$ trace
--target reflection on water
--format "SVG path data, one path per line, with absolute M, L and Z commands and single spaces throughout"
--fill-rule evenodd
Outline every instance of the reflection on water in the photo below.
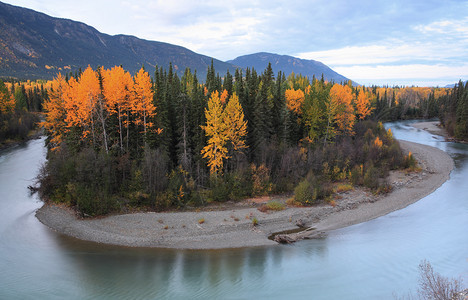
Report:
M 447 143 L 441 138 L 409 126 L 407 122 L 388 124 L 396 137 L 437 147 L 449 153 L 455 160 L 456 169 L 452 172 L 450 180 L 428 197 L 404 209 L 371 221 L 332 232 L 327 238 L 305 241 L 296 244 L 268 247 L 202 251 L 116 247 L 81 241 L 55 233 L 38 222 L 33 213 L 42 205 L 35 196 L 30 197 L 26 187 L 30 184 L 45 156 L 43 140 L 37 140 L 11 150 L 0 152 L 0 299 L 21 299 L 25 298 L 44 299 L 205 299 L 209 298 L 236 299 L 268 298 L 361 299 L 392 299 L 394 291 L 401 295 L 417 287 L 417 266 L 422 259 L 428 259 L 438 271 L 447 276 L 462 276 L 468 282 L 468 236 L 465 231 L 468 226 L 468 149 L 467 145 Z

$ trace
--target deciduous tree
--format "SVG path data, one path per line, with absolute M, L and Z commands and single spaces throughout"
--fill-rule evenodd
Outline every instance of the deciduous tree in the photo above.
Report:
M 151 122 L 151 118 L 156 115 L 156 108 L 153 104 L 153 91 L 152 87 L 151 80 L 148 73 L 142 68 L 141 68 L 134 78 L 134 95 L 132 105 L 132 112 L 137 116 L 134 122 L 137 125 L 143 125 L 143 130 L 145 138 L 146 139 L 147 130 L 155 125 Z
M 287 89 L 285 92 L 286 103 L 289 110 L 299 115 L 301 114 L 302 105 L 303 105 L 305 98 L 304 92 L 300 89 L 295 90 L 294 88 L 290 88 L 292 89 Z
M 50 142 L 52 145 L 51 149 L 54 151 L 59 149 L 64 137 L 66 129 L 66 125 L 65 121 L 67 114 L 64 105 L 64 99 L 68 89 L 68 85 L 63 76 L 59 73 L 56 78 L 52 81 L 52 87 L 49 93 L 49 99 L 45 101 L 43 107 L 45 114 L 45 120 L 41 124 L 48 132 L 50 134 L 51 138 Z
M 128 137 L 128 130 L 129 126 L 128 122 L 124 122 L 125 118 L 127 118 L 131 105 L 132 99 L 133 81 L 129 72 L 125 72 L 123 68 L 119 66 L 105 71 L 103 81 L 103 93 L 107 101 L 109 110 L 111 114 L 117 114 L 119 125 L 120 150 L 123 151 L 123 126 L 125 126 L 127 130 L 127 139 Z
M 224 117 L 223 108 L 220 100 L 218 90 L 212 93 L 208 103 L 208 108 L 205 109 L 206 122 L 206 126 L 201 126 L 205 131 L 206 136 L 208 137 L 207 146 L 204 147 L 201 152 L 204 158 L 208 159 L 208 165 L 210 168 L 210 173 L 216 175 L 223 167 L 223 160 L 228 158 L 226 145 L 228 138 L 227 131 L 227 127 L 224 121 Z
M 356 113 L 358 116 L 360 120 L 364 120 L 366 117 L 370 115 L 373 109 L 371 105 L 370 97 L 366 91 L 365 90 L 361 90 L 358 95 L 356 101 Z
M 352 105 L 352 101 L 353 97 L 351 88 L 347 85 L 334 84 L 330 91 L 330 100 L 336 108 L 336 113 L 335 118 L 337 126 L 340 131 L 344 133 L 352 134 L 355 120 L 354 109 Z

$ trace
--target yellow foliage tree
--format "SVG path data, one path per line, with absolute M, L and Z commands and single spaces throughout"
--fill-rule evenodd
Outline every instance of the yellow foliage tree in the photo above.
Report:
M 208 102 L 208 108 L 205 108 L 206 126 L 201 126 L 208 138 L 207 145 L 200 151 L 204 158 L 208 158 L 208 165 L 210 168 L 210 173 L 216 175 L 223 167 L 223 160 L 228 158 L 226 144 L 228 140 L 228 132 L 226 124 L 224 122 L 224 114 L 218 91 L 214 91 L 211 96 Z
M 0 80 L 0 113 L 6 113 L 11 112 L 14 110 L 15 106 L 15 100 L 14 95 L 10 95 L 8 89 L 4 83 Z
M 244 118 L 243 110 L 239 100 L 238 96 L 234 93 L 230 98 L 225 108 L 224 113 L 224 124 L 226 125 L 227 135 L 228 140 L 232 146 L 234 151 L 239 151 L 243 149 L 247 148 L 244 139 L 247 134 L 247 122 Z

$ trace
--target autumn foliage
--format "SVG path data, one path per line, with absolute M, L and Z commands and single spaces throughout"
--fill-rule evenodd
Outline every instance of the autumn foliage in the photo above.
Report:
M 216 90 L 212 94 L 208 102 L 208 106 L 205 110 L 206 122 L 206 126 L 202 126 L 208 138 L 207 145 L 202 150 L 203 157 L 207 159 L 211 174 L 216 174 L 223 169 L 224 160 L 229 158 L 228 153 L 228 146 L 230 145 L 233 151 L 240 151 L 247 147 L 244 140 L 247 133 L 247 123 L 244 119 L 243 111 L 236 94 L 232 95 L 224 109 L 219 94 Z M 222 93 L 222 98 L 227 98 L 226 90 Z
M 338 128 L 341 132 L 346 133 L 353 133 L 353 128 L 355 120 L 354 108 L 352 104 L 353 100 L 352 89 L 347 85 L 334 84 L 330 91 L 330 100 L 336 108 L 336 113 L 334 117 Z
M 274 193 L 291 193 L 297 186 L 298 201 L 304 204 L 313 204 L 330 196 L 333 191 L 332 181 L 347 181 L 379 191 L 389 169 L 398 168 L 404 160 L 391 132 L 371 120 L 387 120 L 409 115 L 426 114 L 432 116 L 436 101 L 433 95 L 441 94 L 442 89 L 390 88 L 353 86 L 350 82 L 342 84 L 295 74 L 274 74 L 270 66 L 260 75 L 253 69 L 242 70 L 220 77 L 211 66 L 203 83 L 188 68 L 179 78 L 176 68 L 156 68 L 153 78 L 142 68 L 134 75 L 117 66 L 110 69 L 88 67 L 83 71 L 57 76 L 53 81 L 41 83 L 48 95 L 44 105 L 45 120 L 43 125 L 49 136 L 49 160 L 42 176 L 43 194 L 53 200 L 74 205 L 82 212 L 93 215 L 121 209 L 125 210 L 144 207 L 156 210 L 178 207 L 202 205 L 208 201 L 224 201 Z M 22 104 L 21 91 L 38 88 L 34 83 L 16 83 L 6 87 L 12 92 L 1 103 L 3 108 L 12 106 L 11 94 L 16 93 L 15 108 L 36 105 Z
M 297 114 L 301 114 L 301 109 L 304 102 L 305 98 L 304 92 L 300 89 L 294 90 L 294 88 L 290 89 L 287 89 L 285 92 L 286 104 L 289 110 Z
M 148 73 L 141 69 L 133 78 L 120 67 L 115 67 L 109 70 L 103 69 L 94 70 L 89 66 L 76 80 L 73 76 L 67 83 L 64 77 L 60 74 L 52 81 L 49 98 L 44 104 L 45 120 L 41 125 L 47 130 L 51 137 L 52 150 L 58 150 L 65 138 L 74 139 L 79 132 L 80 143 L 91 145 L 95 148 L 102 147 L 107 153 L 110 146 L 117 145 L 123 151 L 125 138 L 128 151 L 129 127 L 133 124 L 140 128 L 144 138 L 148 130 L 153 128 L 153 120 L 156 115 L 156 108 L 153 103 L 153 93 L 152 84 Z M 112 126 L 109 117 L 115 117 L 118 121 L 118 127 Z M 124 138 L 123 132 L 127 128 L 127 133 Z

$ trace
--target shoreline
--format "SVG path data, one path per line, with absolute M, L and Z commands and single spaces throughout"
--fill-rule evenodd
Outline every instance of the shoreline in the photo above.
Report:
M 424 122 L 414 123 L 410 125 L 418 129 L 424 130 L 432 134 L 441 136 L 445 138 L 446 139 L 451 139 L 451 138 L 446 131 L 441 125 L 439 121 L 427 121 L 429 122 Z
M 405 207 L 432 193 L 447 180 L 454 165 L 450 156 L 442 150 L 428 146 L 405 141 L 399 141 L 403 152 L 412 152 L 421 167 L 421 172 L 406 174 L 400 170 L 391 172 L 388 180 L 394 189 L 389 194 L 376 196 L 361 187 L 339 194 L 336 207 L 326 204 L 310 207 L 288 207 L 281 211 L 260 212 L 257 208 L 259 205 L 258 201 L 244 201 L 232 205 L 222 210 L 217 209 L 197 211 L 123 214 L 93 219 L 79 219 L 72 209 L 47 203 L 35 213 L 40 222 L 57 232 L 83 240 L 107 244 L 135 247 L 146 247 L 184 249 L 212 249 L 235 248 L 277 245 L 277 243 L 267 238 L 272 234 L 288 230 L 298 229 L 297 223 L 313 229 L 300 238 L 321 237 L 329 231 L 368 221 Z M 253 217 L 258 220 L 258 226 L 252 226 Z M 276 198 L 266 197 L 264 201 Z

